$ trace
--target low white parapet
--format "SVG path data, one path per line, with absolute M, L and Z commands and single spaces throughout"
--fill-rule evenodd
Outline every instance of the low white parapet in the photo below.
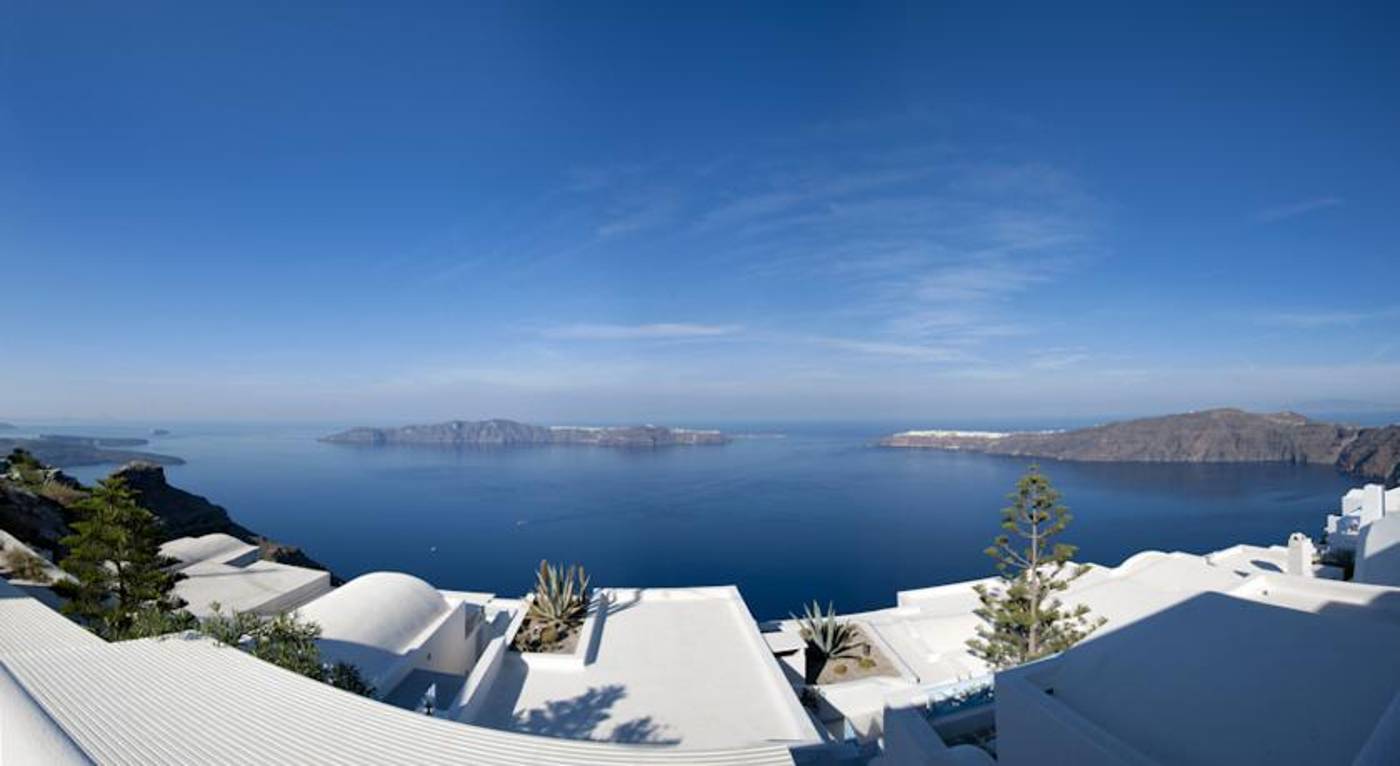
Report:
M 597 656 L 597 646 L 611 600 L 607 592 L 600 590 L 595 592 L 590 604 L 587 616 L 580 629 L 579 639 L 573 651 L 566 653 L 536 652 L 518 652 L 522 660 L 531 670 L 582 671 L 589 662 Z
M 447 717 L 461 721 L 471 721 L 479 714 L 500 671 L 510 645 L 524 620 L 529 602 L 528 598 L 521 602 L 519 609 L 513 614 L 501 612 L 493 620 L 509 620 L 505 629 L 491 639 L 476 661 L 462 688 L 447 710 Z

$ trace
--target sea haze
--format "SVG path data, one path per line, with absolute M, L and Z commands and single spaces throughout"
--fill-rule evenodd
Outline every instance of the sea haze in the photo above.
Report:
M 317 443 L 333 426 L 170 424 L 171 436 L 150 438 L 149 450 L 183 456 L 189 463 L 166 469 L 171 482 L 226 507 L 237 522 L 274 538 L 299 546 L 346 577 L 382 569 L 410 572 L 443 588 L 517 594 L 527 591 L 539 559 L 584 562 L 598 586 L 738 584 L 757 618 L 780 618 L 814 597 L 845 612 L 893 605 L 895 591 L 990 575 L 993 563 L 981 552 L 998 531 L 998 511 L 1029 460 L 868 446 L 876 437 L 910 424 L 721 424 L 730 432 L 765 434 L 720 447 L 681 447 L 649 451 L 583 447 L 535 447 L 500 449 L 363 448 Z M 1209 551 L 1240 542 L 1276 545 L 1295 529 L 1316 535 L 1325 512 L 1335 510 L 1339 495 L 1357 482 L 1328 468 L 1269 464 L 1229 465 L 1051 464 L 1043 464 L 1075 516 L 1068 540 L 1081 546 L 1081 559 L 1112 565 L 1142 549 Z M 68 424 L 31 427 L 36 432 L 140 436 L 150 429 Z M 112 467 L 83 467 L 70 472 L 87 482 L 103 475 Z M 985 428 L 1044 427 L 1042 423 L 988 423 Z

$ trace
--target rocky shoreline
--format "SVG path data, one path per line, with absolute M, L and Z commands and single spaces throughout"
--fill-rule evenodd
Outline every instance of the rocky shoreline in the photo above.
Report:
M 135 461 L 140 461 L 162 465 L 182 465 L 185 461 L 177 456 L 120 448 L 130 446 L 139 446 L 148 442 L 143 439 L 111 439 L 95 437 L 79 437 L 46 435 L 35 438 L 0 438 L 0 455 L 17 448 L 25 450 L 46 464 L 61 467 L 70 467 L 106 464 L 123 464 Z
M 1252 413 L 1229 408 L 1117 422 L 1089 428 L 1049 432 L 907 431 L 881 438 L 877 443 L 881 447 L 933 449 L 1087 462 L 1184 462 L 1188 463 L 1273 462 L 1331 465 L 1350 475 L 1400 484 L 1400 425 L 1369 428 L 1315 421 L 1295 413 Z

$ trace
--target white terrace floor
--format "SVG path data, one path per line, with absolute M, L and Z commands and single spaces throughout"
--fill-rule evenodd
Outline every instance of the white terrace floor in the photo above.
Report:
M 580 670 L 530 667 L 516 653 L 509 653 L 474 724 L 557 737 L 676 746 L 683 749 L 727 747 L 770 742 L 815 742 L 819 736 L 761 637 L 737 589 L 729 587 L 640 590 L 610 589 L 612 602 L 601 628 L 595 659 Z
M 1144 552 L 1134 556 L 1116 568 L 1093 565 L 1062 597 L 1068 605 L 1084 604 L 1107 621 L 1101 633 L 1127 625 L 1207 591 L 1232 592 L 1248 579 L 1284 573 L 1287 561 L 1287 548 L 1239 545 L 1204 556 L 1181 553 Z M 908 669 L 920 686 L 936 686 L 984 676 L 990 670 L 967 651 L 966 641 L 974 636 L 980 621 L 973 613 L 979 602 L 972 586 L 978 582 L 995 583 L 991 578 L 899 592 L 897 607 L 847 616 L 871 628 L 895 654 L 896 664 Z M 1331 567 L 1315 567 L 1319 580 L 1336 576 Z M 787 620 L 782 627 L 791 634 L 797 627 Z M 787 659 L 800 672 L 800 656 Z

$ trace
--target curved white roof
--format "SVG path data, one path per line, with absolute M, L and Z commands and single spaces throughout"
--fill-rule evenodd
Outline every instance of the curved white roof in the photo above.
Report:
M 168 542 L 161 546 L 161 554 L 175 558 L 182 563 L 189 563 L 214 559 L 222 561 L 226 557 L 237 555 L 256 547 L 227 534 L 221 533 L 211 533 L 202 536 L 179 538 Z
M 374 572 L 359 577 L 298 609 L 300 617 L 318 623 L 322 630 L 321 638 L 398 653 L 412 646 L 416 637 L 452 608 L 448 601 L 429 584 L 413 576 L 395 572 Z
M 6 717 L 6 746 L 31 757 L 25 763 L 131 766 L 184 766 L 192 763 L 235 766 L 268 763 L 323 765 L 420 763 L 495 766 L 533 766 L 540 763 L 598 766 L 703 764 L 710 766 L 793 764 L 785 742 L 729 749 L 687 750 L 652 745 L 568 740 L 492 730 L 408 711 L 351 694 L 261 661 L 241 651 L 187 634 L 157 639 L 146 639 L 16 655 L 0 655 L 0 692 L 17 687 L 23 696 L 15 703 L 47 717 L 54 725 L 42 730 L 43 718 Z M 39 737 L 52 731 L 66 738 L 43 740 Z

